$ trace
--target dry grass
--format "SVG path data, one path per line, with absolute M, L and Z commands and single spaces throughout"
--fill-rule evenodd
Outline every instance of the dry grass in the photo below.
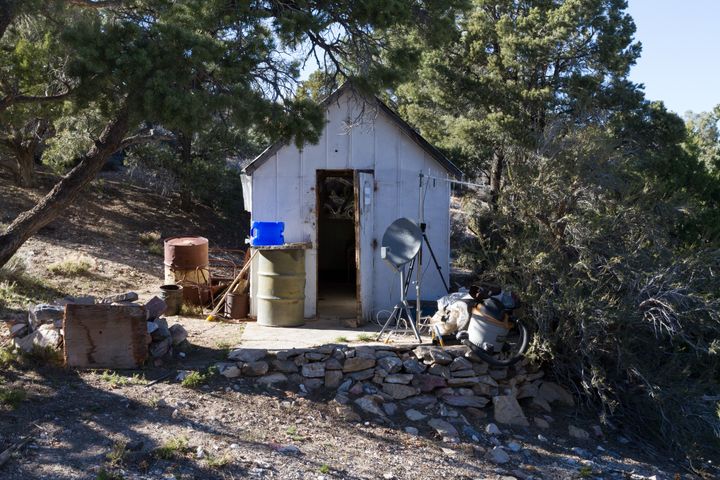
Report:
M 36 278 L 27 273 L 27 265 L 24 259 L 16 256 L 10 259 L 0 270 L 0 314 L 7 309 L 26 309 L 30 304 L 50 301 L 53 299 L 63 294 L 52 287 L 48 283 L 41 279 Z
M 376 340 L 376 336 L 375 335 L 367 334 L 360 334 L 357 338 L 358 343 L 359 342 L 372 342 Z
M 144 232 L 138 235 L 139 241 L 145 245 L 149 245 L 155 243 L 161 242 L 161 236 L 160 232 L 156 231 L 150 231 L 148 232 Z
M 195 305 L 186 302 L 181 305 L 180 311 L 180 315 L 183 316 L 195 317 L 199 317 L 203 315 L 203 307 Z
M 206 466 L 211 469 L 220 469 L 226 466 L 230 463 L 232 459 L 229 455 L 225 454 L 217 456 L 211 454 L 207 454 L 205 461 Z
M 160 232 L 156 231 L 147 231 L 149 232 L 144 232 L 138 235 L 138 237 L 141 243 L 146 246 L 148 253 L 153 255 L 162 256 L 164 252 L 164 249 Z
M 67 257 L 61 261 L 52 263 L 47 267 L 48 271 L 55 275 L 70 277 L 88 276 L 95 265 L 95 261 L 90 257 L 82 255 Z
M 108 383 L 112 388 L 116 388 L 121 386 L 130 385 L 143 385 L 147 383 L 147 380 L 142 375 L 138 374 L 134 374 L 130 377 L 121 375 L 116 372 L 105 370 L 100 377 L 101 380 Z

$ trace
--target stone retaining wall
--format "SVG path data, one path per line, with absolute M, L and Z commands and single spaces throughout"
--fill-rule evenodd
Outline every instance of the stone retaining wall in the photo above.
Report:
M 386 412 L 381 408 L 385 403 L 401 400 L 418 405 L 439 402 L 450 407 L 480 409 L 492 403 L 496 421 L 509 424 L 529 425 L 518 399 L 548 412 L 553 401 L 573 406 L 573 397 L 557 384 L 543 380 L 543 372 L 532 368 L 525 360 L 513 367 L 495 368 L 482 361 L 465 346 L 447 347 L 374 345 L 370 346 L 324 345 L 310 349 L 295 349 L 272 352 L 261 349 L 240 348 L 229 352 L 228 361 L 217 364 L 218 372 L 227 378 L 250 377 L 265 385 L 297 385 L 301 391 L 310 392 L 323 388 L 335 391 L 338 403 L 347 403 L 356 396 L 355 403 L 365 410 L 383 416 Z

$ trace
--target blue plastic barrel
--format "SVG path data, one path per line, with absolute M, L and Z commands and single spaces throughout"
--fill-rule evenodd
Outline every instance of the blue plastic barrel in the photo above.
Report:
M 251 246 L 261 246 L 280 245 L 284 244 L 284 222 L 266 222 L 254 221 L 251 226 Z

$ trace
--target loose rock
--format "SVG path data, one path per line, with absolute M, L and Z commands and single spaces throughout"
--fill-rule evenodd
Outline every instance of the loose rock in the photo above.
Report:
M 277 372 L 262 376 L 258 379 L 258 383 L 262 385 L 269 386 L 281 383 L 285 383 L 288 379 L 286 375 L 282 373 Z
M 434 390 L 440 388 L 446 387 L 447 383 L 445 379 L 441 377 L 435 375 L 423 374 L 416 374 L 412 384 L 420 389 L 421 392 L 429 392 Z
M 362 410 L 382 418 L 385 417 L 385 413 L 378 405 L 380 402 L 377 396 L 372 395 L 368 395 L 359 398 L 354 401 L 355 404 L 359 406 Z
M 453 356 L 441 350 L 437 349 L 432 349 L 429 353 L 430 357 L 432 361 L 438 364 L 445 365 L 449 365 L 453 360 Z
M 472 362 L 463 357 L 456 357 L 450 365 L 450 369 L 452 372 L 464 370 L 468 370 L 468 369 L 472 370 L 473 366 Z
M 169 329 L 172 339 L 172 345 L 178 345 L 183 342 L 187 339 L 188 333 L 186 329 L 182 325 L 178 324 L 173 324 Z
M 496 422 L 507 424 L 524 426 L 528 426 L 529 423 L 522 409 L 514 396 L 509 395 L 505 396 L 497 396 L 493 397 L 494 411 L 494 418 Z
M 356 351 L 356 356 L 351 358 L 346 359 L 345 363 L 343 367 L 343 372 L 348 373 L 360 371 L 373 368 L 375 365 L 375 358 L 366 356 L 358 356 Z
M 447 366 L 436 364 L 432 364 L 428 370 L 427 369 L 428 374 L 439 376 L 443 378 L 447 379 L 451 378 L 450 370 Z
M 392 398 L 397 400 L 406 398 L 417 394 L 418 390 L 414 387 L 398 384 L 385 383 L 383 386 L 383 391 L 392 397 Z
M 362 381 L 367 380 L 373 377 L 375 373 L 375 371 L 373 368 L 369 368 L 369 369 L 350 373 L 349 376 L 354 380 L 358 381 Z
M 425 371 L 426 367 L 415 359 L 408 359 L 403 362 L 403 367 L 406 372 L 415 374 L 419 374 Z
M 267 355 L 267 350 L 263 349 L 256 349 L 240 348 L 234 350 L 229 353 L 228 358 L 234 360 L 245 363 L 258 361 L 263 358 Z
M 233 363 L 220 363 L 216 365 L 219 374 L 227 378 L 235 378 L 241 376 L 241 368 L 237 364 Z
M 152 357 L 157 358 L 163 357 L 169 350 L 172 345 L 172 337 L 169 336 L 159 341 L 155 341 L 149 346 L 149 351 Z
M 272 361 L 272 368 L 282 373 L 297 373 L 298 367 L 294 362 L 286 360 L 281 360 L 277 359 Z
M 419 421 L 423 420 L 428 417 L 424 414 L 414 409 L 410 409 L 405 411 L 405 414 L 408 419 L 412 421 Z
M 384 381 L 387 383 L 404 384 L 409 384 L 413 379 L 413 374 L 392 374 L 385 377 Z
M 383 409 L 388 416 L 392 416 L 396 414 L 397 412 L 397 405 L 391 402 L 387 402 L 383 404 Z
M 381 358 L 377 360 L 377 366 L 385 370 L 388 374 L 392 374 L 397 373 L 401 371 L 403 367 L 403 362 L 396 356 L 387 356 Z
M 102 298 L 97 301 L 97 303 L 102 304 L 109 304 L 121 302 L 133 302 L 137 301 L 139 297 L 137 293 L 131 291 L 126 293 L 118 294 Z
M 325 362 L 325 366 L 326 370 L 342 370 L 342 365 L 339 360 L 336 359 L 331 357 Z
M 342 372 L 339 370 L 325 370 L 325 387 L 333 389 L 339 386 L 343 376 Z
M 263 361 L 256 361 L 252 362 L 244 363 L 242 367 L 242 374 L 248 376 L 254 377 L 261 376 L 265 375 L 269 370 L 269 366 L 267 362 Z
M 54 324 L 57 328 L 61 327 L 64 315 L 64 307 L 55 305 L 44 304 L 40 304 L 30 308 L 28 316 L 28 322 L 32 330 L 37 330 L 42 324 Z
M 510 461 L 510 456 L 501 448 L 503 447 L 495 446 L 489 453 L 489 460 L 497 464 L 504 464 Z
M 470 407 L 481 408 L 485 406 L 490 401 L 486 398 L 472 395 L 443 395 L 441 398 L 443 402 L 456 407 Z
M 577 438 L 583 440 L 588 440 L 590 437 L 589 433 L 583 429 L 577 427 L 573 425 L 569 425 L 568 427 L 569 435 L 572 437 Z
M 145 308 L 147 316 L 147 320 L 152 320 L 159 317 L 164 314 L 167 308 L 167 303 L 155 295 L 149 301 L 145 303 Z
M 325 376 L 325 364 L 320 362 L 316 363 L 307 363 L 302 366 L 302 376 L 309 378 L 319 378 Z
M 502 433 L 495 423 L 489 423 L 488 425 L 487 423 L 485 430 L 487 434 L 492 435 L 498 435 Z
M 507 448 L 511 451 L 516 453 L 521 451 L 522 450 L 522 446 L 519 443 L 515 442 L 511 442 L 507 444 Z
M 443 441 L 454 442 L 458 442 L 458 432 L 455 427 L 446 421 L 439 419 L 434 419 L 428 420 L 428 425 L 436 431 L 436 432 L 443 437 Z
M 574 398 L 568 391 L 556 383 L 544 381 L 540 384 L 537 397 L 550 404 L 556 402 L 568 406 L 574 406 Z
M 478 377 L 466 377 L 464 378 L 451 378 L 447 380 L 448 386 L 455 387 L 462 387 L 466 386 L 471 387 L 477 384 L 479 381 Z
M 542 418 L 540 417 L 535 417 L 534 420 L 535 425 L 540 428 L 545 429 L 551 428 L 548 422 Z

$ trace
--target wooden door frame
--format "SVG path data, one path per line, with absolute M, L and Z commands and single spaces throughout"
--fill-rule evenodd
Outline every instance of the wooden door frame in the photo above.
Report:
M 355 216 L 354 225 L 355 233 L 356 281 L 356 295 L 357 309 L 362 309 L 359 305 L 360 299 L 358 296 L 359 290 L 359 264 L 358 259 L 359 255 L 358 238 L 359 231 L 358 224 L 358 201 L 356 175 L 356 170 L 350 169 L 316 169 L 315 190 L 315 218 L 316 240 L 315 284 L 316 317 L 320 317 L 319 306 L 319 283 L 320 237 L 320 184 L 325 178 L 335 176 L 343 176 L 352 178 L 354 195 L 354 202 Z
M 355 216 L 354 226 L 355 230 L 355 251 L 356 273 L 356 316 L 357 326 L 361 326 L 364 321 L 364 313 L 362 309 L 362 297 L 361 293 L 362 289 L 361 280 L 361 252 L 360 248 L 361 244 L 361 225 L 360 197 L 363 193 L 358 181 L 358 173 L 365 173 L 372 174 L 374 179 L 374 170 L 370 169 L 358 169 L 353 171 L 354 200 Z M 370 287 L 366 284 L 365 288 Z M 371 201 L 374 203 L 374 199 Z M 374 221 L 374 218 L 370 220 Z

